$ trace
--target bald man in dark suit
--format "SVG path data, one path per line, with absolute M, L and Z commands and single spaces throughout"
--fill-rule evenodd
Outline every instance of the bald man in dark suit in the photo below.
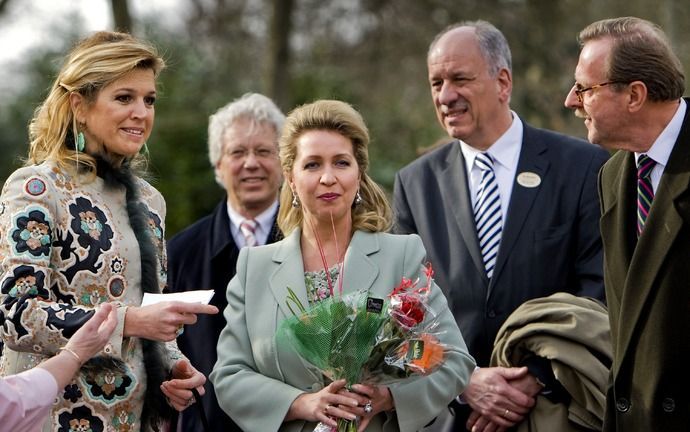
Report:
M 432 43 L 428 55 L 429 82 L 439 122 L 454 140 L 420 158 L 401 170 L 396 178 L 394 195 L 397 231 L 420 234 L 436 272 L 437 283 L 445 292 L 452 310 L 470 351 L 479 366 L 456 407 L 455 430 L 474 427 L 478 430 L 513 427 L 528 415 L 537 394 L 557 385 L 548 365 L 537 357 L 523 368 L 489 368 L 489 361 L 496 333 L 508 316 L 525 301 L 562 291 L 603 300 L 602 255 L 598 227 L 599 211 L 596 193 L 597 172 L 608 156 L 606 152 L 582 140 L 535 128 L 523 122 L 509 107 L 512 84 L 510 49 L 503 35 L 491 24 L 481 21 L 461 24 L 445 29 Z M 486 201 L 494 204 L 484 213 L 483 206 Z M 491 219 L 481 220 L 483 214 L 491 214 Z

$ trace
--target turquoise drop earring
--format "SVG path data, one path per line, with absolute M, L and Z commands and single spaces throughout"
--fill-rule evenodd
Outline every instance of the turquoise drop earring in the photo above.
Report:
M 83 132 L 79 132 L 77 135 L 76 142 L 76 150 L 79 152 L 83 152 L 85 148 L 85 140 Z

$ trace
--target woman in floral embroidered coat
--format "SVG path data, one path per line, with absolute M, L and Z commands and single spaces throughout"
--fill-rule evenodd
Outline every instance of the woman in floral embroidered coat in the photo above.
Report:
M 72 335 L 91 317 L 99 304 L 109 302 L 118 308 L 118 326 L 100 356 L 88 361 L 70 384 L 60 391 L 43 431 L 133 431 L 157 429 L 174 409 L 181 410 L 191 404 L 193 387 L 203 394 L 204 377 L 181 356 L 173 341 L 182 325 L 195 323 L 197 313 L 217 313 L 216 307 L 169 302 L 139 308 L 144 292 L 160 292 L 166 279 L 164 237 L 165 201 L 159 192 L 135 174 L 142 158 L 139 154 L 150 134 L 154 118 L 155 80 L 165 63 L 151 46 L 124 33 L 99 32 L 83 40 L 72 50 L 43 104 L 37 110 L 29 128 L 31 141 L 27 165 L 12 174 L 3 188 L 0 206 L 0 330 L 5 346 L 0 365 L 1 375 L 13 374 L 32 368 L 64 346 Z

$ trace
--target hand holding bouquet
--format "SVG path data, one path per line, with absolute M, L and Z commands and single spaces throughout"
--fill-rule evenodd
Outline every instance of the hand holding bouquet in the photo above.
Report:
M 298 304 L 299 313 L 284 320 L 277 334 L 277 340 L 282 343 L 288 343 L 306 360 L 315 366 L 330 380 L 346 379 L 348 386 L 358 383 L 372 385 L 385 385 L 416 375 L 426 375 L 434 371 L 443 363 L 446 349 L 439 341 L 435 332 L 438 323 L 436 315 L 428 306 L 428 296 L 432 281 L 433 271 L 429 265 L 426 270 L 427 283 L 421 287 L 417 287 L 419 281 L 412 281 L 406 278 L 384 299 L 371 297 L 369 291 L 357 291 L 327 298 L 307 309 Z M 339 419 L 337 431 L 356 431 L 356 422 Z M 320 424 L 317 430 L 328 430 L 326 425 Z M 294 303 L 297 297 L 292 295 L 288 300 Z

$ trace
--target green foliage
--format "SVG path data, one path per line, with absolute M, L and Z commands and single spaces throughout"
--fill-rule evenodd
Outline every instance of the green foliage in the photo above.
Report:
M 2 85 L 8 85 L 7 90 L 0 87 L 3 95 L 0 99 L 0 151 L 3 156 L 0 160 L 0 180 L 4 181 L 14 170 L 23 165 L 29 149 L 28 126 L 35 110 L 45 98 L 62 63 L 64 54 L 83 31 L 83 21 L 80 17 L 67 14 L 44 30 L 51 34 L 61 35 L 51 40 L 52 45 L 38 46 L 30 50 L 20 59 L 3 68 L 2 72 L 7 82 Z
M 294 4 L 291 49 L 289 102 L 283 105 L 286 111 L 299 104 L 322 98 L 337 98 L 349 102 L 362 112 L 373 139 L 370 149 L 372 177 L 390 192 L 396 171 L 446 135 L 436 120 L 427 82 L 426 56 L 429 43 L 443 27 L 462 20 L 486 19 L 504 31 L 513 51 L 513 82 L 512 107 L 526 122 L 574 135 L 585 136 L 585 128 L 562 103 L 572 83 L 578 53 L 577 32 L 592 21 L 610 16 L 637 15 L 658 23 L 665 29 L 686 68 L 690 65 L 690 41 L 683 36 L 690 33 L 690 11 L 677 0 L 662 0 L 653 4 L 642 0 L 617 0 L 605 3 L 593 0 L 401 0 L 363 0 L 347 2 L 336 0 L 303 0 Z M 216 184 L 206 151 L 206 130 L 209 115 L 233 99 L 251 91 L 263 92 L 270 4 L 269 0 L 221 0 L 214 2 L 189 1 L 189 9 L 183 20 L 183 28 L 168 30 L 158 17 L 133 17 L 140 35 L 153 41 L 164 51 L 169 67 L 161 74 L 154 132 L 149 142 L 154 183 L 163 193 L 168 203 L 167 228 L 168 237 L 212 210 L 225 192 Z M 5 178 L 20 164 L 16 158 L 27 155 L 27 123 L 59 67 L 62 56 L 76 36 L 84 34 L 80 19 L 66 16 L 56 27 L 49 29 L 53 40 L 65 42 L 54 47 L 40 46 L 30 52 L 23 63 L 13 66 L 13 90 L 0 100 L 0 149 L 4 156 L 0 164 L 0 177 Z
M 25 58 L 24 62 L 12 65 L 8 74 L 12 76 L 16 83 L 11 94 L 3 97 L 4 101 L 0 103 L 0 128 L 3 132 L 0 136 L 0 150 L 3 156 L 0 160 L 0 179 L 4 181 L 14 170 L 23 165 L 23 161 L 27 156 L 29 146 L 28 125 L 34 111 L 46 96 L 62 57 L 61 48 L 51 49 L 46 48 L 33 51 Z

